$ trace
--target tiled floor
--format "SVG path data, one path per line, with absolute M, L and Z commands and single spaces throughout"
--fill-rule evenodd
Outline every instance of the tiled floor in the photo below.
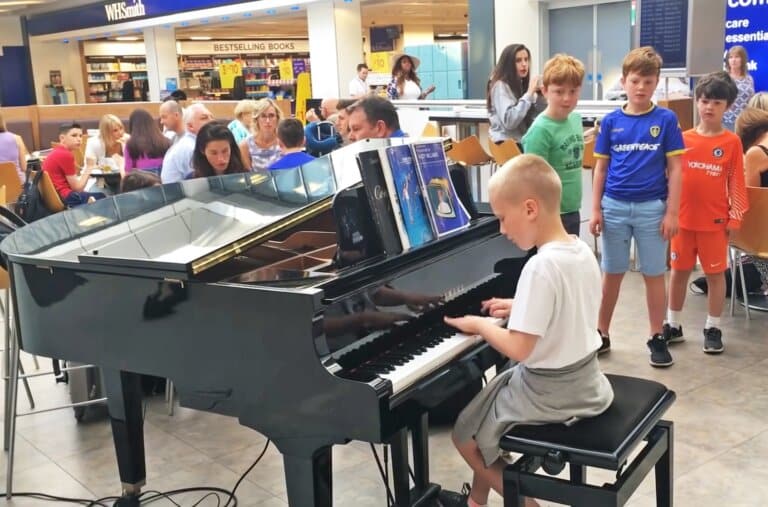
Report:
M 638 274 L 629 274 L 625 284 L 612 331 L 613 351 L 600 361 L 606 371 L 660 380 L 676 391 L 679 397 L 667 415 L 675 422 L 675 498 L 677 506 L 768 506 L 768 314 L 753 313 L 753 320 L 747 323 L 740 308 L 735 318 L 724 317 L 725 353 L 718 357 L 702 354 L 700 332 L 705 316 L 705 297 L 689 295 L 683 325 L 690 336 L 687 342 L 672 347 L 676 365 L 660 371 L 649 366 L 644 343 L 646 327 L 642 281 Z M 148 403 L 145 430 L 148 475 L 146 489 L 165 491 L 180 488 L 207 485 L 230 489 L 262 450 L 265 439 L 255 431 L 242 427 L 233 419 L 177 408 L 175 416 L 168 416 L 161 396 Z M 105 421 L 77 424 L 70 409 L 20 418 L 18 424 L 14 485 L 15 491 L 39 491 L 57 495 L 95 498 L 119 493 L 119 483 L 109 426 Z M 384 490 L 368 445 L 358 442 L 334 449 L 334 506 L 385 506 Z M 272 446 L 238 489 L 239 506 L 279 507 L 287 505 L 281 457 Z M 430 439 L 432 480 L 455 490 L 470 477 L 467 469 L 450 444 L 448 428 L 436 428 Z M 53 384 L 51 377 L 33 379 L 32 390 L 40 407 L 69 399 L 66 387 Z M 635 507 L 654 505 L 652 476 L 641 487 L 629 504 Z M 205 493 L 195 493 L 173 498 L 181 505 L 192 506 Z M 8 506 L 54 505 L 48 502 L 17 497 Z M 0 453 L 0 491 L 5 485 L 5 455 Z M 589 475 L 590 480 L 600 484 L 611 476 L 597 471 Z M 20 390 L 19 410 L 29 408 L 25 397 Z M 203 507 L 218 504 L 210 497 L 199 505 Z M 492 496 L 491 506 L 501 506 L 501 498 Z M 154 505 L 173 505 L 164 499 Z

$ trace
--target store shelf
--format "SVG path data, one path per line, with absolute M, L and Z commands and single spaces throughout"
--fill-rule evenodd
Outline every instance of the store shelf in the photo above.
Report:
M 134 85 L 133 100 L 142 100 L 145 96 L 147 77 L 146 57 L 142 56 L 87 57 L 85 63 L 86 77 L 88 86 L 86 90 L 88 102 L 123 102 L 123 90 L 127 82 L 132 81 Z

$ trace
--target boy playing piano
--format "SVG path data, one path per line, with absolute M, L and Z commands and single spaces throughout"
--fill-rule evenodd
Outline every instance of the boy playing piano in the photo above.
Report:
M 454 428 L 453 439 L 457 448 L 474 472 L 471 490 L 465 494 L 444 492 L 440 500 L 447 506 L 485 506 L 491 487 L 502 495 L 502 470 L 504 465 L 499 456 L 499 439 L 515 424 L 563 422 L 570 425 L 579 418 L 595 416 L 606 410 L 613 400 L 613 389 L 598 367 L 597 352 L 602 340 L 596 330 L 601 293 L 601 279 L 599 267 L 589 247 L 576 237 L 567 234 L 560 219 L 561 182 L 557 174 L 543 158 L 535 155 L 521 155 L 506 163 L 491 179 L 489 185 L 490 205 L 500 224 L 500 232 L 524 250 L 537 246 L 538 252 L 526 264 L 520 276 L 514 300 L 494 299 L 483 302 L 483 309 L 492 317 L 509 317 L 507 329 L 499 327 L 483 316 L 445 317 L 446 322 L 467 334 L 481 335 L 491 346 L 519 364 L 496 376 L 461 413 Z M 536 505 L 535 501 L 527 499 L 528 505 Z

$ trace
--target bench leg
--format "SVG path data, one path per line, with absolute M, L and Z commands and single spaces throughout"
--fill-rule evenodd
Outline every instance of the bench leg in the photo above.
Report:
M 520 470 L 514 465 L 506 467 L 503 473 L 503 507 L 524 507 L 525 503 L 524 498 L 520 493 Z
M 674 437 L 673 432 L 673 422 L 663 420 L 658 422 L 657 427 L 665 429 L 665 437 L 667 441 L 667 449 L 655 466 L 656 500 L 657 507 L 673 507 L 673 485 L 674 481 L 673 466 L 674 453 L 673 448 Z
M 576 484 L 584 484 L 586 480 L 586 468 L 582 465 L 570 464 L 570 482 Z

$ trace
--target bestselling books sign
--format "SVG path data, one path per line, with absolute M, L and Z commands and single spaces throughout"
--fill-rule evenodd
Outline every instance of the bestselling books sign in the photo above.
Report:
M 733 45 L 741 45 L 746 49 L 748 56 L 747 68 L 754 80 L 756 90 L 768 90 L 768 3 L 764 0 L 727 0 L 725 43 L 725 52 Z
M 221 55 L 244 54 L 278 54 L 309 53 L 309 45 L 308 40 L 227 40 L 225 41 L 180 41 L 178 44 L 178 51 L 180 55 Z

